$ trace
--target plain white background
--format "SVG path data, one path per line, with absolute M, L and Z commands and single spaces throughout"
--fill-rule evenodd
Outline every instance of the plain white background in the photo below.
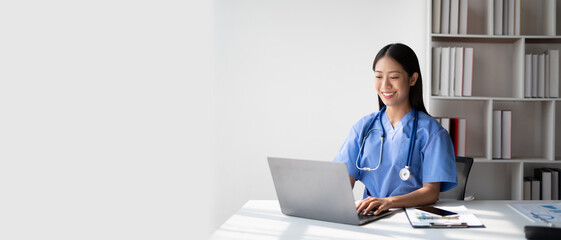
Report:
M 250 0 L 182 1 L 167 0 L 37 1 L 3 2 L 0 14 L 0 239 L 204 239 L 249 199 L 276 199 L 266 159 L 267 155 L 332 161 L 353 123 L 363 116 L 378 109 L 372 81 L 371 63 L 377 51 L 387 43 L 402 42 L 411 46 L 419 55 L 421 66 L 425 66 L 426 26 L 426 2 L 411 0 L 386 1 L 380 0 L 337 1 L 333 0 Z
M 211 203 L 214 185 L 209 177 L 215 149 L 210 149 L 214 131 L 213 35 L 214 7 L 211 1 L 148 0 L 144 1 L 122 0 L 73 1 L 57 0 L 49 1 L 3 1 L 0 14 L 0 239 L 204 239 L 209 233 Z

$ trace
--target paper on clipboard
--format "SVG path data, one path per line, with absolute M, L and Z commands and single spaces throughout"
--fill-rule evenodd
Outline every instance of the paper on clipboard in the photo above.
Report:
M 484 226 L 475 215 L 468 210 L 464 205 L 460 206 L 438 206 L 438 208 L 458 213 L 459 216 L 455 217 L 434 217 L 434 215 L 418 210 L 414 208 L 406 208 L 406 213 L 410 222 L 413 227 L 484 227 Z
M 561 203 L 512 203 L 508 205 L 510 206 L 529 219 L 529 220 L 537 222 L 538 221 L 559 225 L 561 224 Z

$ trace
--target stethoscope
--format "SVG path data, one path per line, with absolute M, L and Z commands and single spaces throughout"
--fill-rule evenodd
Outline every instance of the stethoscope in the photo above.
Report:
M 382 157 L 385 133 L 385 131 L 381 121 L 381 114 L 385 111 L 386 107 L 385 105 L 376 115 L 370 123 L 367 129 L 367 131 L 362 140 L 356 162 L 357 169 L 364 171 L 373 171 L 377 170 L 380 166 Z M 380 124 L 382 125 L 381 130 L 382 131 L 381 138 L 381 143 L 379 161 L 377 167 L 373 169 L 366 167 L 363 168 L 359 167 L 358 163 L 360 159 L 363 152 L 363 148 L 367 138 L 374 129 L 372 128 L 374 124 L 377 119 L 380 119 Z M 410 142 L 407 162 L 406 166 L 402 169 L 399 174 L 401 179 L 404 181 L 408 180 L 411 176 L 411 173 L 409 169 L 411 164 L 412 154 L 414 146 L 414 143 L 416 136 L 418 120 L 418 112 L 415 108 L 414 111 L 413 125 Z

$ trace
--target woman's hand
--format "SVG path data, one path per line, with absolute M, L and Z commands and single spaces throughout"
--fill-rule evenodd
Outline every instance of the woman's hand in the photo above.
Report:
M 435 182 L 433 183 L 423 183 L 423 187 L 407 194 L 396 196 L 392 196 L 384 198 L 369 197 L 362 200 L 356 205 L 357 213 L 361 214 L 364 210 L 366 214 L 367 213 L 375 209 L 374 215 L 378 215 L 382 212 L 391 208 L 401 208 L 419 206 L 431 204 L 435 203 L 438 200 L 440 187 L 440 182 Z
M 358 215 L 359 213 L 360 215 L 362 211 L 366 211 L 364 212 L 367 213 L 375 209 L 374 215 L 377 215 L 384 211 L 389 209 L 393 207 L 392 206 L 393 201 L 391 197 L 387 198 L 382 198 L 368 197 L 359 202 L 356 206 Z

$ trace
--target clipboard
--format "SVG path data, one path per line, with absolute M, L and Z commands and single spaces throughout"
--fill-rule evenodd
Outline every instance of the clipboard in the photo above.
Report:
M 474 214 L 469 211 L 464 205 L 459 206 L 437 206 L 440 208 L 450 211 L 458 213 L 458 216 L 452 217 L 441 217 L 412 208 L 406 208 L 405 211 L 409 221 L 412 227 L 417 228 L 456 228 L 479 227 L 485 227 Z

